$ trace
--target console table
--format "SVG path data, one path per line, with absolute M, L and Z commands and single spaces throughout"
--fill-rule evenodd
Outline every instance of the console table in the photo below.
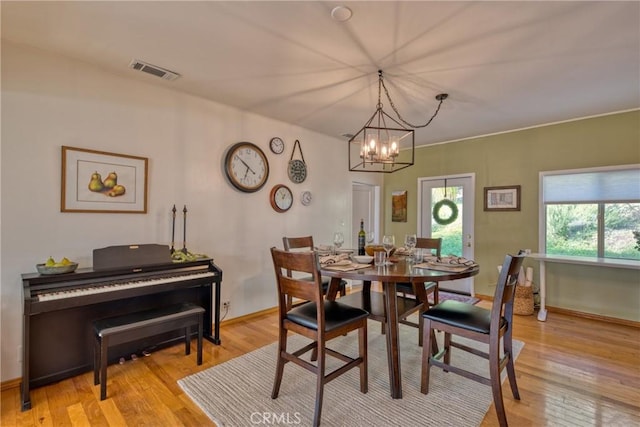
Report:
M 557 255 L 553 255 L 541 253 L 531 253 L 526 256 L 539 261 L 540 267 L 540 307 L 537 319 L 540 321 L 546 321 L 547 316 L 546 301 L 546 262 L 569 264 L 575 264 L 600 267 L 617 268 L 640 270 L 640 261 L 632 260 L 605 258 L 594 258 L 574 256 Z

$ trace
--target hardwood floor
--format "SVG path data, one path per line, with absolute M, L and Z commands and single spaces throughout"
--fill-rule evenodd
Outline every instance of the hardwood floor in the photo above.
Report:
M 547 322 L 538 322 L 534 316 L 515 316 L 514 337 L 527 343 L 515 363 L 521 401 L 514 401 L 507 384 L 503 388 L 508 419 L 513 426 L 623 426 L 640 425 L 640 329 L 550 312 Z M 214 425 L 182 391 L 176 382 L 180 378 L 223 362 L 275 341 L 277 337 L 276 312 L 271 312 L 247 319 L 222 323 L 222 346 L 217 346 L 205 341 L 202 367 L 195 364 L 195 340 L 191 356 L 185 357 L 182 344 L 158 351 L 147 357 L 109 367 L 108 399 L 99 401 L 99 387 L 94 385 L 91 372 L 32 391 L 33 410 L 20 412 L 18 386 L 2 391 L 0 426 L 59 426 L 63 425 L 94 426 L 210 426 Z M 499 425 L 492 406 L 483 421 L 482 426 Z M 479 304 L 489 308 L 489 303 L 484 301 Z M 372 328 L 371 333 L 380 333 Z

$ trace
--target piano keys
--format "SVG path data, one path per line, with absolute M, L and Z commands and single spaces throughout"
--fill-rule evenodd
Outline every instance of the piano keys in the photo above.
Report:
M 205 308 L 204 325 L 204 337 L 215 344 L 220 344 L 220 290 L 222 271 L 209 258 L 179 263 L 171 262 L 169 247 L 160 245 L 137 245 L 133 246 L 116 246 L 94 251 L 94 267 L 79 269 L 72 273 L 56 275 L 23 274 L 24 309 L 23 320 L 23 368 L 21 398 L 22 411 L 31 408 L 30 389 L 71 377 L 93 369 L 93 341 L 92 322 L 98 319 L 190 301 Z M 109 351 L 109 363 L 146 349 L 159 348 L 181 342 L 180 331 L 168 333 L 115 347 Z

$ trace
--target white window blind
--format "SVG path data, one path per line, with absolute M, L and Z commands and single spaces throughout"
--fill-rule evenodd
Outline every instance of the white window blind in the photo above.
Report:
M 589 171 L 568 171 L 557 173 L 542 174 L 542 196 L 544 204 L 559 203 L 620 202 L 629 202 L 640 201 L 640 165 L 634 165 L 627 167 L 607 170 Z

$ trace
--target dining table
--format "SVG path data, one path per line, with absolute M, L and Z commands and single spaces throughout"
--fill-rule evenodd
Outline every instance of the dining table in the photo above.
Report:
M 440 282 L 467 278 L 478 274 L 480 267 L 476 264 L 463 270 L 454 268 L 449 271 L 445 271 L 431 267 L 426 263 L 413 263 L 408 257 L 399 256 L 390 258 L 386 265 L 381 266 L 356 264 L 339 266 L 321 265 L 321 274 L 331 278 L 326 298 L 330 300 L 336 300 L 340 282 L 344 279 L 359 281 L 363 282 L 363 292 L 355 292 L 340 298 L 340 301 L 350 305 L 357 306 L 369 312 L 371 318 L 378 319 L 384 318 L 386 327 L 386 341 L 391 397 L 395 399 L 402 399 L 402 387 L 399 340 L 399 315 L 403 312 L 399 306 L 403 304 L 406 298 L 397 298 L 396 283 L 410 283 L 415 285 L 421 285 L 426 282 Z M 383 292 L 371 291 L 371 282 L 380 282 Z M 424 311 L 428 302 L 424 301 L 419 313 Z

